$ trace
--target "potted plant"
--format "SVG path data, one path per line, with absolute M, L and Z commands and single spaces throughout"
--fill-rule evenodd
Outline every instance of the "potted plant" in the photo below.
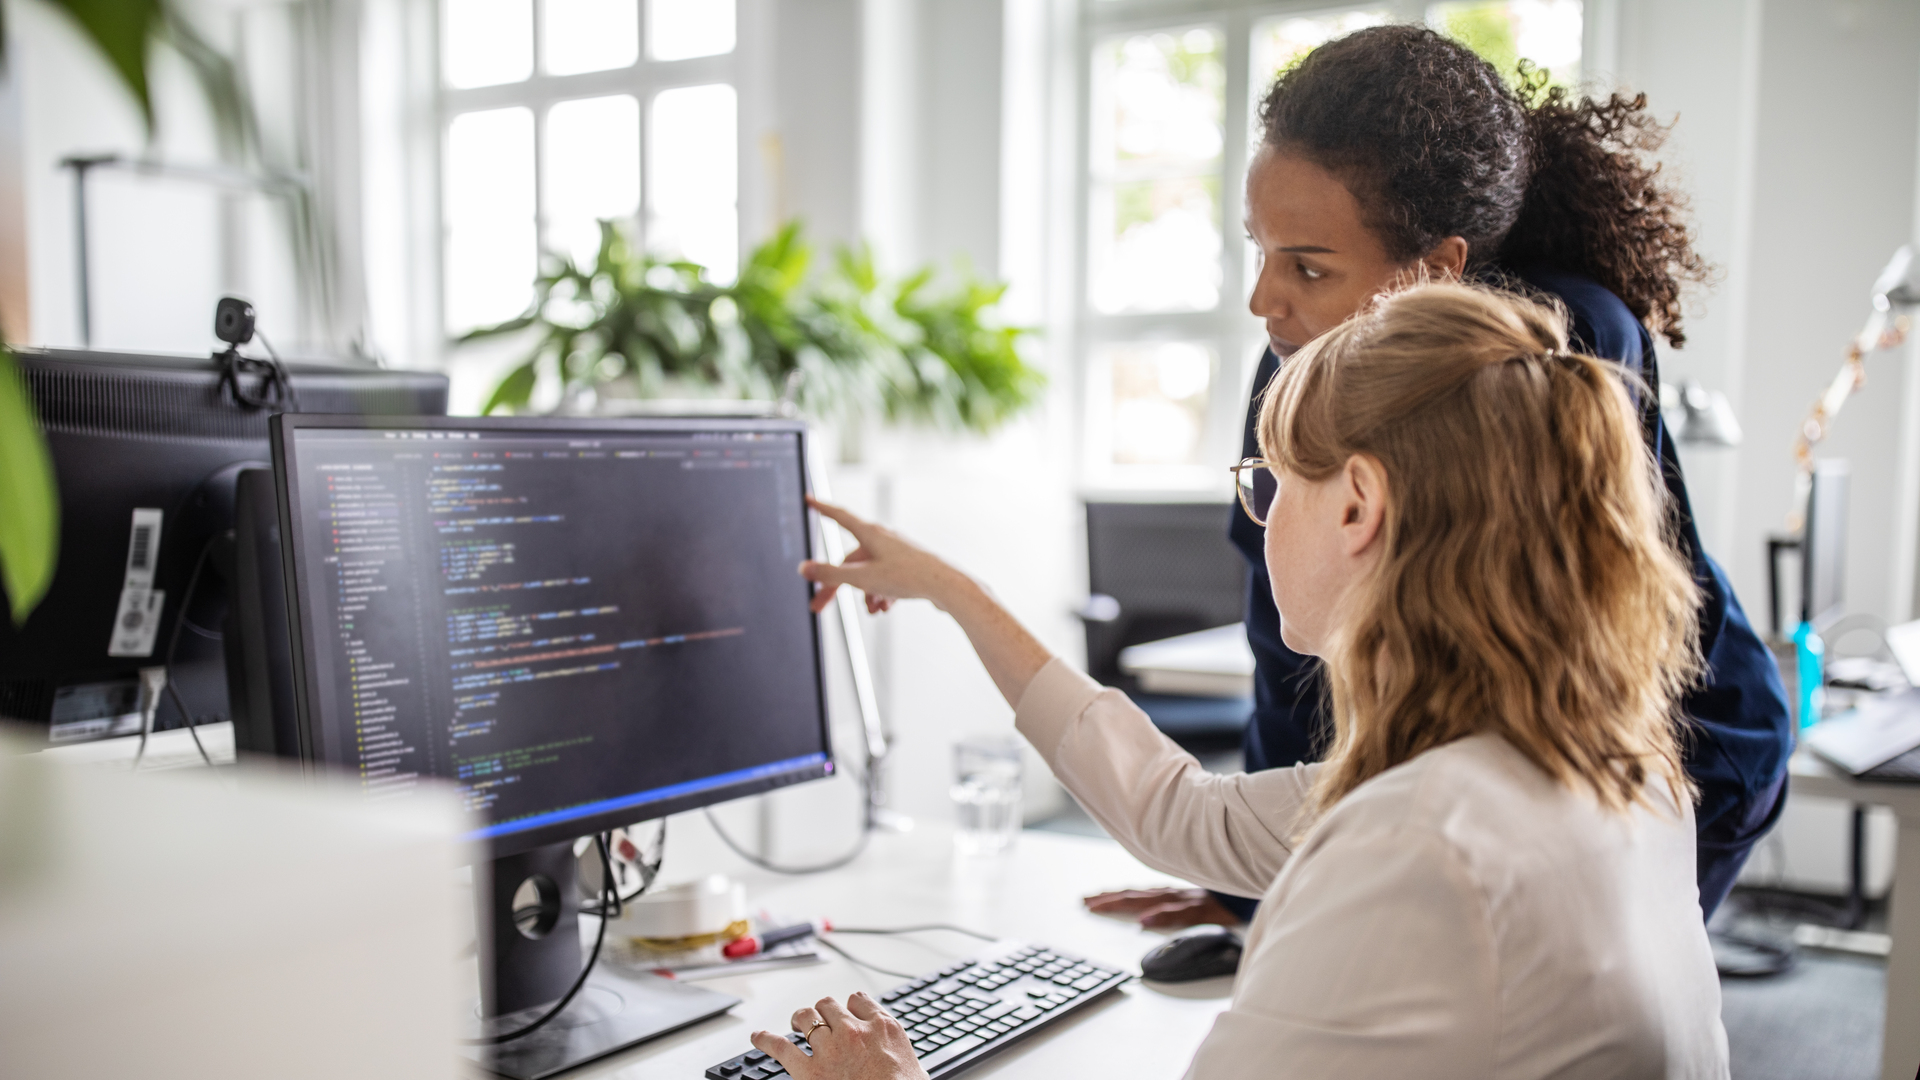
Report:
M 840 248 L 825 269 L 815 269 L 812 249 L 795 221 L 750 253 L 734 284 L 716 284 L 697 263 L 654 257 L 631 243 L 617 224 L 602 221 L 600 245 L 590 267 L 555 257 L 536 281 L 534 301 L 522 317 L 465 334 L 461 342 L 532 332 L 535 347 L 498 385 L 483 410 L 527 409 L 542 377 L 560 382 L 562 410 L 585 411 L 615 399 L 710 397 L 789 402 L 810 416 L 848 428 L 869 417 L 959 431 L 989 432 L 1039 399 L 1046 377 L 1022 359 L 1017 347 L 1027 328 L 999 325 L 991 316 L 1006 287 L 962 272 L 940 283 L 930 267 L 894 280 L 879 275 L 867 248 Z

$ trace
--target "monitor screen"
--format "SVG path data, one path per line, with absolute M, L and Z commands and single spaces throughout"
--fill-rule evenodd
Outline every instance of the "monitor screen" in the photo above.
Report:
M 293 594 L 303 757 L 356 777 L 370 797 L 401 799 L 428 777 L 456 784 L 495 856 L 831 773 L 817 625 L 795 566 L 810 555 L 803 428 L 798 422 L 763 420 L 448 420 L 378 422 L 302 415 L 283 418 L 274 446 Z

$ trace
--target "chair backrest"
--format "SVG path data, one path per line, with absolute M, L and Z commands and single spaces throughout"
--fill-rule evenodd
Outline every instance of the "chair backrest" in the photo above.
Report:
M 1131 689 L 1130 681 L 1118 669 L 1118 653 L 1127 646 L 1239 621 L 1243 617 L 1247 579 L 1246 561 L 1226 537 L 1231 504 L 1210 502 L 1154 503 L 1086 503 L 1090 593 L 1112 597 L 1118 604 L 1118 615 L 1109 621 L 1086 621 L 1088 673 L 1105 684 Z

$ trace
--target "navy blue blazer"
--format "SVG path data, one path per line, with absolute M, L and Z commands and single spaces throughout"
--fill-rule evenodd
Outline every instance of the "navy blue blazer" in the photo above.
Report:
M 1679 538 L 1705 596 L 1700 613 L 1700 644 L 1709 675 L 1683 702 L 1694 722 L 1685 737 L 1685 768 L 1699 790 L 1696 820 L 1699 842 L 1697 867 L 1703 911 L 1710 916 L 1730 888 L 1753 843 L 1770 827 L 1784 802 L 1786 766 L 1794 740 L 1784 689 L 1773 657 L 1753 629 L 1720 566 L 1702 550 L 1677 456 L 1654 397 L 1643 408 L 1646 439 L 1657 457 L 1680 521 Z M 1235 505 L 1228 535 L 1252 567 L 1245 624 L 1256 660 L 1255 710 L 1244 739 L 1248 771 L 1319 760 L 1329 734 L 1317 661 L 1293 652 L 1283 643 L 1264 558 L 1264 533 Z M 1584 276 L 1554 270 L 1530 269 L 1511 274 L 1534 288 L 1556 295 L 1567 306 L 1577 347 L 1591 355 L 1614 359 L 1657 388 L 1657 363 L 1651 335 L 1618 297 Z M 1246 418 L 1243 455 L 1259 456 L 1255 427 L 1261 394 L 1279 367 L 1270 349 L 1258 369 Z M 1222 897 L 1245 918 L 1252 904 Z

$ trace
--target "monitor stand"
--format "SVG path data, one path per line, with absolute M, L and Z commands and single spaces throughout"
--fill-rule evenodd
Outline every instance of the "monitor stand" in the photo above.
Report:
M 515 1030 L 539 1018 L 572 986 L 588 953 L 580 944 L 576 860 L 569 842 L 475 865 L 475 904 L 482 996 L 463 1033 L 467 1039 Z M 537 1080 L 723 1013 L 739 1002 L 737 998 L 650 974 L 628 975 L 608 969 L 604 947 L 600 963 L 564 1012 L 528 1036 L 495 1046 L 462 1046 L 462 1053 L 491 1071 L 518 1080 Z

